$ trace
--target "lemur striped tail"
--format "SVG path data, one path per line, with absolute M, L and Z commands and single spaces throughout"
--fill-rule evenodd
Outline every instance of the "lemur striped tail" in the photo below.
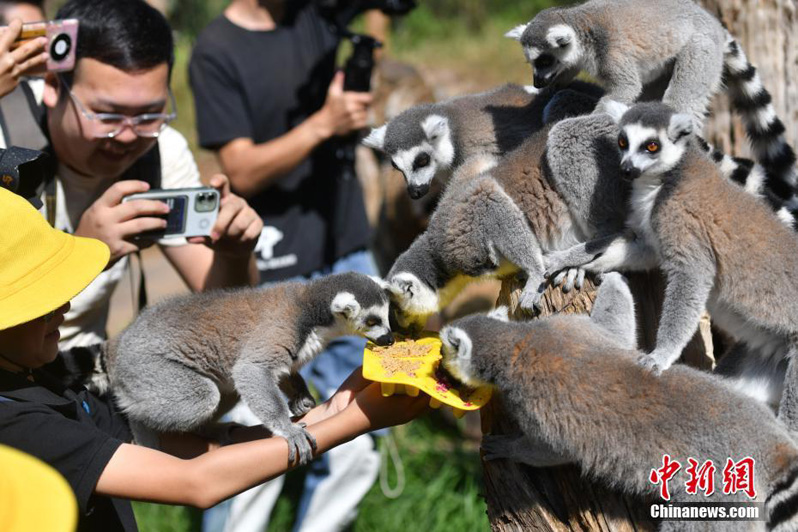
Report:
M 773 532 L 791 532 L 798 529 L 798 467 L 793 467 L 779 480 L 775 482 L 765 502 L 764 507 L 767 529 Z
M 784 225 L 793 229 L 798 229 L 796 222 L 796 214 L 787 206 L 785 201 L 778 198 L 765 187 L 766 177 L 766 171 L 762 166 L 749 159 L 731 156 L 716 148 L 698 136 L 699 145 L 712 159 L 719 168 L 722 175 L 726 178 L 736 183 L 743 188 L 750 194 L 765 200 L 770 206 Z
M 724 61 L 723 81 L 727 87 L 734 110 L 740 114 L 751 145 L 754 158 L 765 170 L 765 187 L 768 192 L 792 208 L 798 206 L 795 195 L 798 178 L 795 167 L 796 157 L 794 150 L 786 141 L 784 124 L 776 115 L 772 102 L 772 96 L 764 87 L 755 67 L 750 64 L 738 42 L 727 32 L 727 43 Z

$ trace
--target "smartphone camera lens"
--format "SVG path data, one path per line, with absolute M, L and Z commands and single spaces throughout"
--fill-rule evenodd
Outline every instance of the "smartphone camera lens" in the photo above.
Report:
M 72 40 L 70 36 L 65 33 L 63 33 L 56 36 L 52 41 L 50 48 L 50 57 L 56 61 L 60 61 L 66 58 L 69 54 L 72 47 Z
M 211 192 L 204 192 L 197 194 L 195 201 L 195 212 L 210 212 L 216 209 L 217 201 L 217 195 Z

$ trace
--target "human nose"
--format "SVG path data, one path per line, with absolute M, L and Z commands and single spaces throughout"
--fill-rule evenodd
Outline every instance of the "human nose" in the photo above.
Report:
M 139 137 L 133 128 L 132 124 L 126 122 L 121 128 L 121 129 L 115 136 L 114 134 L 113 140 L 121 143 L 128 144 L 136 141 Z

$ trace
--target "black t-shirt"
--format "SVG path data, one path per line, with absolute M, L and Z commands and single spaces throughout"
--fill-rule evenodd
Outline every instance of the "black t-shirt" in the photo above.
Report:
M 34 372 L 36 382 L 31 382 L 19 375 L 0 370 L 0 443 L 20 450 L 40 459 L 54 468 L 65 477 L 75 494 L 79 505 L 79 531 L 137 531 L 137 526 L 130 501 L 100 496 L 92 494 L 100 475 L 120 445 L 131 440 L 129 428 L 112 404 L 101 400 L 82 388 L 66 389 L 43 372 Z
M 336 50 L 340 41 L 312 2 L 296 0 L 285 5 L 288 12 L 276 29 L 269 31 L 251 31 L 238 26 L 222 16 L 213 21 L 199 36 L 190 62 L 190 81 L 194 93 L 200 144 L 208 149 L 217 149 L 237 138 L 250 138 L 257 144 L 275 139 L 287 133 L 323 106 L 335 69 Z M 311 156 L 248 202 L 262 217 L 267 227 L 263 234 L 257 255 L 262 281 L 272 281 L 309 273 L 331 264 L 340 257 L 366 246 L 370 234 L 360 186 L 355 178 L 345 179 L 345 166 L 335 152 L 345 143 L 342 139 L 334 139 L 316 147 Z

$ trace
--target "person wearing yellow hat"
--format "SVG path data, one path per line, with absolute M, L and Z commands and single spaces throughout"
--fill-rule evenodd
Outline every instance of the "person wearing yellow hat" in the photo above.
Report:
M 284 438 L 270 437 L 262 427 L 239 428 L 229 434 L 230 440 L 243 442 L 223 446 L 191 435 L 174 435 L 162 439 L 161 447 L 178 456 L 130 444 L 131 434 L 124 420 L 111 403 L 102 400 L 81 387 L 66 388 L 40 368 L 57 357 L 59 326 L 72 298 L 101 272 L 109 259 L 109 248 L 98 240 L 76 237 L 52 228 L 26 200 L 0 188 L 0 443 L 23 451 L 46 462 L 64 476 L 78 499 L 80 530 L 137 530 L 129 499 L 163 503 L 189 505 L 206 508 L 289 470 L 293 465 L 288 462 L 288 446 Z M 366 382 L 357 370 L 330 400 L 316 407 L 302 419 L 318 442 L 317 454 L 373 430 L 409 421 L 426 409 L 426 399 L 403 396 L 383 398 L 378 384 Z

